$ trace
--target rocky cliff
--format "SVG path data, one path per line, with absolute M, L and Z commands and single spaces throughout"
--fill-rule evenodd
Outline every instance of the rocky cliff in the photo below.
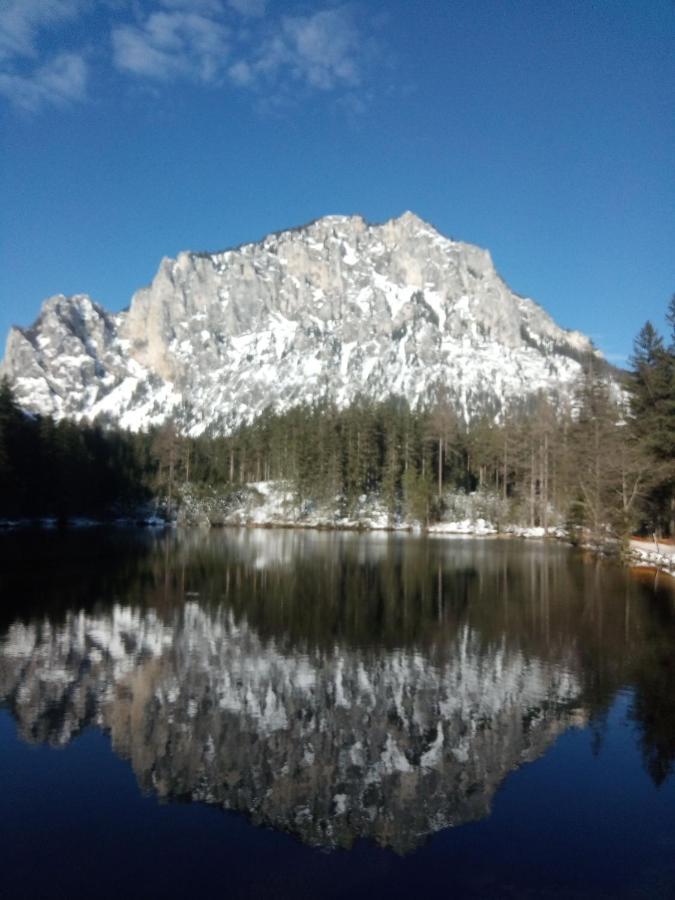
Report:
M 410 212 L 382 225 L 370 225 L 360 217 L 327 216 L 301 228 L 270 235 L 261 241 L 218 253 L 180 253 L 176 259 L 164 259 L 151 285 L 136 292 L 127 311 L 111 315 L 86 295 L 56 296 L 46 301 L 33 327 L 11 329 L 1 371 L 11 379 L 23 407 L 44 414 L 107 419 L 137 429 L 177 415 L 186 430 L 196 434 L 209 427 L 223 432 L 272 404 L 278 409 L 326 397 L 344 405 L 360 393 L 379 399 L 396 392 L 414 404 L 426 401 L 441 384 L 464 418 L 495 414 L 541 390 L 558 399 L 568 396 L 580 371 L 580 361 L 595 352 L 586 336 L 560 328 L 539 305 L 512 292 L 498 275 L 487 250 L 447 238 Z

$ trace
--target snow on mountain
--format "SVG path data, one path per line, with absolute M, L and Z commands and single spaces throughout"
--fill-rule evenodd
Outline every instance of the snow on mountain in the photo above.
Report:
M 381 225 L 370 225 L 358 216 L 327 216 L 300 228 L 269 235 L 261 241 L 217 253 L 180 253 L 176 259 L 164 259 L 151 285 L 136 292 L 127 311 L 112 315 L 85 295 L 48 298 L 32 328 L 12 328 L 0 372 L 9 375 L 21 404 L 27 409 L 59 418 L 101 417 L 137 430 L 176 414 L 193 435 L 210 427 L 223 432 L 272 405 L 280 410 L 328 396 L 342 406 L 360 393 L 382 399 L 394 393 L 406 396 L 413 405 L 424 401 L 441 384 L 465 419 L 484 413 L 497 416 L 503 408 L 542 390 L 558 400 L 569 395 L 585 355 L 597 353 L 584 335 L 561 329 L 539 305 L 512 292 L 497 274 L 488 251 L 447 238 L 410 212 Z

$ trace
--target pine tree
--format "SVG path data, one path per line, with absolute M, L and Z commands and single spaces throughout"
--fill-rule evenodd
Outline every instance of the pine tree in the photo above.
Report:
M 637 426 L 644 437 L 654 446 L 658 440 L 658 432 L 656 420 L 658 413 L 658 405 L 663 389 L 662 379 L 663 375 L 662 365 L 664 350 L 663 342 L 651 323 L 647 321 L 635 339 L 633 353 L 630 360 L 632 368 L 630 385 L 631 389 L 631 409 Z
M 671 297 L 666 314 L 666 320 L 671 328 L 669 350 L 671 354 L 675 354 L 675 293 Z
M 156 430 L 152 439 L 151 450 L 157 466 L 156 482 L 158 489 L 166 492 L 167 514 L 170 518 L 173 510 L 175 487 L 178 467 L 180 463 L 182 450 L 180 438 L 175 425 L 173 421 L 170 420 Z
M 423 473 L 416 468 L 411 466 L 403 475 L 403 494 L 405 510 L 407 516 L 426 525 L 430 523 L 434 486 L 431 474 Z
M 428 438 L 435 446 L 435 455 L 437 486 L 437 501 L 440 507 L 443 495 L 445 474 L 448 456 L 458 452 L 459 435 L 460 431 L 458 417 L 452 405 L 445 385 L 439 385 L 436 390 L 436 397 L 428 419 Z
M 0 514 L 13 514 L 16 501 L 16 492 L 15 448 L 19 423 L 20 413 L 8 380 L 5 376 L 0 382 Z
M 596 371 L 591 363 L 584 375 L 578 394 L 579 412 L 573 435 L 574 461 L 577 489 L 577 506 L 581 520 L 589 531 L 592 540 L 597 543 L 603 542 L 612 526 L 617 526 L 617 500 L 620 490 L 615 471 L 609 462 L 617 457 L 623 436 L 619 422 L 621 414 L 612 399 L 610 386 L 606 379 Z
M 645 486 L 643 509 L 644 514 L 643 527 L 658 533 L 675 532 L 675 297 L 670 303 L 667 318 L 674 332 L 671 346 L 666 349 L 662 339 L 649 321 L 636 337 L 631 361 L 632 369 L 629 384 L 631 403 L 631 415 L 630 432 L 640 451 L 649 461 L 649 477 Z

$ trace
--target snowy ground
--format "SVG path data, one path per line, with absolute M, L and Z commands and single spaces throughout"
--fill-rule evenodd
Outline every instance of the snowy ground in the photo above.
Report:
M 652 541 L 630 539 L 628 557 L 632 565 L 659 568 L 675 575 L 675 545 Z
M 183 490 L 178 525 L 231 525 L 350 529 L 369 530 L 408 530 L 419 533 L 424 529 L 421 522 L 406 520 L 391 516 L 379 496 L 362 495 L 348 515 L 340 512 L 339 497 L 332 503 L 319 504 L 310 501 L 300 504 L 292 489 L 280 482 L 255 482 L 227 495 L 212 492 L 196 497 L 187 489 Z M 498 498 L 487 494 L 448 494 L 446 501 L 446 519 L 428 527 L 428 533 L 438 537 L 507 535 L 526 538 L 567 537 L 566 531 L 558 527 L 544 528 L 506 524 L 506 508 Z
M 454 521 L 445 521 L 433 524 L 428 529 L 428 533 L 436 535 L 487 535 L 498 534 L 498 529 L 490 522 L 480 518 L 473 520 L 467 518 L 462 520 Z
M 182 506 L 178 519 L 179 524 L 268 526 L 376 530 L 408 530 L 412 524 L 392 519 L 384 506 L 377 497 L 363 495 L 349 515 L 340 514 L 338 500 L 331 504 L 322 504 L 309 501 L 300 503 L 292 490 L 282 482 L 254 482 L 229 495 L 219 495 L 215 492 L 196 498 L 188 490 L 184 490 L 181 498 Z

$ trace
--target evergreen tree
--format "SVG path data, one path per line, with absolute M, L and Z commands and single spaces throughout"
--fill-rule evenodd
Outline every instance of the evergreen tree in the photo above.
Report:
M 0 382 L 0 497 L 6 513 L 13 513 L 17 499 L 17 489 L 15 463 L 16 447 L 20 425 L 20 412 L 16 404 L 8 379 L 4 377 Z
M 606 379 L 591 364 L 585 373 L 578 395 L 579 411 L 574 430 L 573 441 L 577 491 L 576 504 L 581 521 L 589 531 L 594 542 L 602 542 L 607 537 L 610 526 L 617 525 L 617 503 L 618 487 L 613 469 L 609 464 L 616 455 L 622 437 L 619 411 L 611 398 L 611 389 Z
M 630 432 L 639 450 L 649 463 L 649 476 L 646 482 L 642 499 L 643 527 L 660 534 L 675 533 L 675 334 L 672 345 L 667 348 L 651 323 L 647 322 L 635 339 L 629 384 L 631 412 Z M 671 300 L 667 317 L 672 326 L 675 319 L 675 301 Z

